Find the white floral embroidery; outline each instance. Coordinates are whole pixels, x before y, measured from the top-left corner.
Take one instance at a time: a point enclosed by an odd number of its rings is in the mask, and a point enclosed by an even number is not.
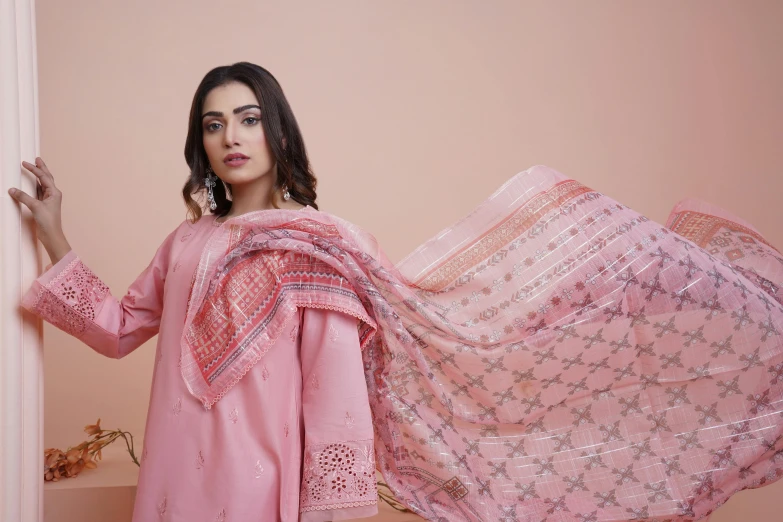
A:
[[[333,508],[375,504],[377,495],[373,448],[371,440],[366,440],[320,445],[305,445],[299,508],[302,513]]]
[[[268,370],[265,364],[264,363],[262,370],[262,377],[264,381],[268,380],[268,379],[270,375]]]
[[[235,406],[235,408],[233,408],[229,415],[229,419],[230,419],[232,423],[236,424],[238,420],[238,410]]]
[[[355,426],[355,421],[353,417],[351,416],[349,412],[346,412],[345,419],[345,425],[349,428],[353,428],[354,424]]]
[[[255,478],[258,479],[263,475],[264,471],[264,469],[262,465],[261,460],[256,461],[255,470]]]
[[[182,400],[181,398],[177,398],[172,408],[172,411],[176,417],[181,412],[182,404]]]
[[[289,433],[289,424],[287,423],[285,423],[284,428],[284,432],[286,437],[288,437]]]
[[[226,510],[225,509],[221,509],[220,513],[218,514],[216,518],[216,522],[226,522],[227,518]]]
[[[290,338],[292,342],[296,342],[298,334],[298,325],[296,325],[291,329],[290,334]]]
[[[336,342],[337,341],[339,337],[339,333],[335,327],[333,326],[335,325],[330,324],[329,329],[329,338],[332,342]]]
[[[198,455],[195,462],[196,464],[196,469],[201,469],[203,468],[205,464],[205,460],[203,455],[201,451],[199,451]]]
[[[165,514],[167,509],[167,499],[168,498],[164,497],[157,507],[158,507],[158,512],[161,516]]]
[[[311,380],[311,384],[312,388],[317,389],[319,389],[320,385],[319,381],[316,374],[313,374]]]

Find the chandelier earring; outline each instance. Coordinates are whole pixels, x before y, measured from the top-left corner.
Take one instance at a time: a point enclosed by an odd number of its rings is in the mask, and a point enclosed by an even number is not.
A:
[[[214,211],[217,207],[214,196],[213,189],[216,185],[217,180],[217,176],[213,176],[214,173],[210,165],[206,170],[207,177],[205,179],[205,184],[207,188],[208,192],[207,200],[209,204],[210,210]]]

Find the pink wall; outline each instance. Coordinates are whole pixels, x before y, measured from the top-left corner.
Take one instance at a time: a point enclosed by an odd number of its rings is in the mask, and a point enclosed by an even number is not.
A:
[[[280,80],[300,121],[318,177],[321,207],[361,225],[378,237],[392,259],[399,259],[423,241],[470,210],[510,176],[536,163],[552,166],[662,222],[676,201],[688,195],[707,199],[749,219],[776,245],[783,245],[783,155],[779,154],[783,137],[783,3],[775,1],[606,2],[363,2],[154,1],[116,2],[39,0],[37,7],[42,152],[64,194],[64,224],[70,242],[86,262],[120,295],[148,262],[160,242],[185,216],[179,193],[187,173],[182,154],[190,99],[201,77],[213,66],[246,59],[267,66]],[[151,342],[121,362],[104,359],[47,325],[46,334],[46,445],[65,446],[82,439],[81,427],[101,415],[104,425],[143,433],[154,349]]]

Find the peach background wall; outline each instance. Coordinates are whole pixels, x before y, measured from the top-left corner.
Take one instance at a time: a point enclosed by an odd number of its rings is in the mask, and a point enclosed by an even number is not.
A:
[[[190,100],[201,77],[212,67],[247,59],[269,68],[282,84],[302,128],[318,178],[321,208],[339,215],[374,233],[394,261],[473,208],[510,176],[536,163],[549,165],[662,222],[676,201],[689,195],[706,199],[749,219],[775,244],[783,247],[783,96],[783,1],[737,1],[643,2],[399,1],[261,2],[254,0],[214,2],[183,0],[118,2],[38,0],[37,9],[42,153],[64,194],[63,225],[73,248],[119,296],[149,261],[162,239],[186,217],[179,193],[188,171],[182,156]],[[81,427],[102,416],[104,426],[143,435],[155,340],[122,361],[107,360],[48,325],[45,331],[45,445],[66,446],[82,439]]]

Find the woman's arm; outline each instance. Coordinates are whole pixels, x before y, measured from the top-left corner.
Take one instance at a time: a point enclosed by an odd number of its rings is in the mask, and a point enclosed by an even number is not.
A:
[[[107,285],[82,262],[72,249],[34,282],[22,300],[22,306],[67,333],[79,339],[103,355],[113,358],[121,358],[130,353],[158,332],[163,306],[163,292],[173,232],[163,243],[148,266],[130,286],[126,295],[119,300],[112,296]]]

